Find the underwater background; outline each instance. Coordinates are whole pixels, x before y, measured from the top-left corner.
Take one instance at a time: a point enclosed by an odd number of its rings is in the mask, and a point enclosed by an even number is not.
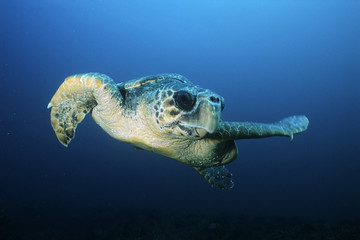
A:
[[[1,136],[0,159],[0,239],[360,239],[360,1],[310,1],[204,0],[182,1],[168,0],[132,1],[98,0],[13,0],[0,2],[0,93],[1,107],[0,130]],[[67,149],[59,143],[50,124],[50,112],[46,106],[59,86],[68,75],[87,72],[102,72],[120,82],[152,74],[169,72],[182,74],[195,84],[213,90],[225,98],[226,106],[222,114],[222,119],[236,121],[274,122],[291,115],[305,114],[310,120],[309,130],[295,136],[292,144],[288,138],[277,137],[262,139],[237,141],[240,156],[227,167],[233,173],[234,189],[224,190],[211,187],[195,170],[174,160],[132,147],[110,137],[95,123],[89,114],[78,127],[75,138]]]

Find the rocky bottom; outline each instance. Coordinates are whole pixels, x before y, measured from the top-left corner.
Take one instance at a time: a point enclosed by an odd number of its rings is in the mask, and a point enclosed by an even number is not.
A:
[[[160,240],[197,239],[232,240],[236,239],[247,240],[294,240],[360,240],[360,221],[340,221],[336,222],[316,221],[302,221],[296,218],[288,219],[279,218],[273,219],[252,218],[245,216],[232,216],[219,214],[215,215],[205,214],[174,214],[153,212],[123,212],[119,213],[109,210],[107,211],[96,211],[82,215],[76,213],[72,216],[52,215],[45,215],[27,214],[8,217],[3,211],[0,216],[0,240],[8,239],[19,240],[23,239],[50,240],[64,239],[91,240],[95,239],[104,240],[118,240],[122,239],[141,240],[153,239]]]

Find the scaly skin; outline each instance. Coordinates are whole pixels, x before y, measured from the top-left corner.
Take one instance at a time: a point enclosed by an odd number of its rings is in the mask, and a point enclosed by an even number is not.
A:
[[[293,135],[304,131],[308,128],[309,120],[304,116],[292,116],[275,123],[269,124],[265,123],[245,122],[228,122],[220,121],[218,129],[214,134],[210,134],[209,138],[222,139],[228,139],[232,140],[241,139],[258,138],[262,138],[274,136],[285,136],[290,137],[291,141],[293,140]]]

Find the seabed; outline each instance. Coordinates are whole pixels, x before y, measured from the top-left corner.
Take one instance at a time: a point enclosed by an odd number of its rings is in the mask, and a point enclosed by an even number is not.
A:
[[[232,216],[224,214],[178,214],[160,213],[155,211],[141,212],[115,212],[111,210],[99,210],[83,213],[78,212],[73,215],[61,216],[42,215],[10,216],[6,216],[6,211],[2,211],[0,215],[0,240],[10,239],[17,240],[25,239],[48,240],[72,239],[85,240],[131,240],[187,240],[191,239],[230,240],[238,239],[245,240],[316,240],[360,240],[360,221],[354,220],[330,222],[320,220],[316,221],[303,221],[296,218],[287,219],[281,218],[269,219],[244,216]]]

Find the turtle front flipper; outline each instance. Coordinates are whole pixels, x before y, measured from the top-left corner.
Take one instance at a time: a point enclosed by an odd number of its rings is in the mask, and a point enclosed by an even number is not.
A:
[[[48,108],[52,108],[51,113],[51,123],[59,141],[65,146],[68,146],[69,142],[74,138],[76,126],[82,121],[87,113],[91,111],[94,107],[104,105],[108,106],[108,111],[114,111],[116,107],[120,107],[123,100],[119,91],[112,79],[106,75],[97,73],[84,74],[71,76],[65,79],[53,97],[48,105]]]
[[[202,168],[204,169],[199,168],[195,168],[211,185],[222,189],[231,189],[234,185],[233,181],[232,180],[232,175],[228,169],[223,166],[213,166],[215,167]]]
[[[286,136],[290,137],[291,141],[293,140],[293,135],[305,131],[308,127],[309,121],[306,116],[292,116],[283,119],[279,122],[268,124],[264,123],[244,122],[220,122],[217,131],[209,136],[212,137],[226,139],[235,139],[258,138],[262,138],[274,136]]]

